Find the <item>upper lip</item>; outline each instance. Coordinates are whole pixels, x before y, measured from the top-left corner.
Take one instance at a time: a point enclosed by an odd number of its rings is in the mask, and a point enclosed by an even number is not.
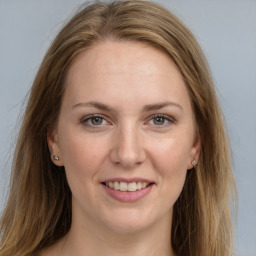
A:
[[[136,177],[132,178],[116,177],[117,178],[113,178],[107,179],[102,181],[101,183],[113,182],[117,181],[118,182],[125,182],[129,183],[134,182],[140,182],[155,183],[154,181],[147,179]]]

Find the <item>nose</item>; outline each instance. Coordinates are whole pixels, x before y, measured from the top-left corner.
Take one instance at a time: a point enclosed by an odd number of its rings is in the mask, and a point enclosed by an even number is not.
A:
[[[115,164],[115,165],[119,165],[126,169],[132,168],[141,164],[145,161],[146,157],[146,153],[144,149],[140,132],[136,126],[127,125],[127,126],[119,128],[114,135],[115,137],[113,140],[113,146],[110,155],[111,162]]]

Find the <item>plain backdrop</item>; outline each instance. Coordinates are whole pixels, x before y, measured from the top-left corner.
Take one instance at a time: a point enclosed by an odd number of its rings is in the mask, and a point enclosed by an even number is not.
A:
[[[225,115],[234,153],[234,171],[239,193],[239,206],[236,227],[236,255],[243,256],[256,256],[256,0],[161,0],[157,1],[164,5],[174,12],[192,31],[196,36],[204,51],[210,64],[216,85],[219,98]],[[44,54],[56,34],[67,19],[71,17],[84,1],[78,0],[46,0],[42,1],[28,0],[0,0],[0,212],[3,208],[9,183],[11,159],[17,131],[19,126],[19,119],[23,110],[22,106]]]

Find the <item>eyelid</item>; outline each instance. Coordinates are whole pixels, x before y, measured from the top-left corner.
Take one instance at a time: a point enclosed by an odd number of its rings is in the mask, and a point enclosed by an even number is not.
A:
[[[103,127],[103,126],[110,125],[112,124],[104,114],[89,114],[91,115],[84,116],[80,121],[83,125],[88,127],[91,128],[99,129]],[[168,115],[159,113],[149,116],[148,121],[145,121],[148,123],[155,118],[160,117],[165,119],[168,123],[166,124],[161,125],[151,124],[153,126],[157,128],[164,128],[176,123],[176,120],[172,117]],[[107,124],[96,125],[90,124],[87,121],[93,118],[98,118],[96,117],[102,118]]]
[[[81,119],[82,122],[88,120],[88,119],[97,117],[104,118],[105,119],[104,115],[100,114],[89,114],[91,115],[87,115],[82,118]]]
[[[158,125],[154,125],[154,126],[159,128],[166,127],[177,122],[176,121],[173,117],[168,116],[170,115],[160,114],[154,114],[149,117],[149,121],[155,118],[159,117],[163,118],[169,122],[168,124]]]
[[[110,123],[107,119],[105,115],[99,114],[89,114],[91,115],[84,116],[80,121],[82,124],[88,127],[95,128],[100,128],[106,124],[98,125],[92,125],[86,122],[89,120],[93,118],[97,118],[98,117],[103,119],[108,123]]]

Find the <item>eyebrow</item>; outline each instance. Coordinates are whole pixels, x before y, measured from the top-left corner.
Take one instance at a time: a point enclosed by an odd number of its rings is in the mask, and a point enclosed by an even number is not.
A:
[[[179,108],[182,110],[183,110],[182,106],[179,104],[175,102],[171,102],[169,101],[167,102],[159,103],[157,104],[147,105],[143,107],[143,112],[147,112],[161,109],[165,107],[172,106]]]
[[[74,104],[76,105],[72,106],[72,109],[79,107],[91,107],[104,111],[114,112],[114,109],[109,106],[108,106],[105,104],[97,102],[87,102],[86,103],[82,103]]]
[[[155,104],[145,105],[142,110],[142,112],[147,112],[152,111],[159,110],[165,107],[171,106],[176,107],[182,110],[183,110],[182,106],[179,104],[175,102],[168,101],[168,102],[159,103]],[[76,105],[72,106],[72,109],[80,107],[90,107],[98,109],[103,111],[114,112],[116,111],[111,107],[105,104],[99,102],[95,102],[93,101],[91,102],[82,103],[74,104]]]

